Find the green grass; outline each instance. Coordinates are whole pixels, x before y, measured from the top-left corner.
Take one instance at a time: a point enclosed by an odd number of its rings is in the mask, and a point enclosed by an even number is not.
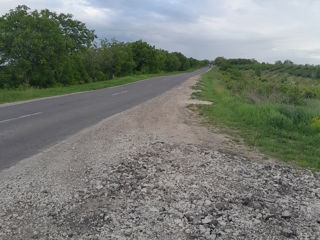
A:
[[[257,147],[263,152],[277,158],[314,170],[320,170],[320,127],[312,126],[312,119],[316,117],[320,117],[320,100],[314,99],[308,100],[302,105],[294,105],[272,102],[264,102],[257,104],[249,102],[242,94],[236,94],[225,86],[229,76],[217,68],[203,75],[202,79],[196,87],[203,91],[195,95],[201,100],[213,101],[213,105],[199,105],[200,113],[207,117],[210,124],[225,126],[229,128],[236,129],[238,134],[243,138],[248,145]]]
[[[105,81],[95,82],[78,85],[74,85],[62,87],[58,87],[42,89],[36,88],[14,89],[0,89],[0,104],[5,103],[27,100],[46,97],[54,96],[73,93],[94,90],[112,87],[130,83],[154,77],[171,75],[178,74],[183,72],[169,72],[171,73],[166,73],[148,74],[128,76]],[[197,69],[191,69],[185,72],[191,72]]]

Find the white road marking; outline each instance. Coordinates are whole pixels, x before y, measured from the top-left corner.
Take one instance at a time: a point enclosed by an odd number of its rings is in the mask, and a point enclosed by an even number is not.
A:
[[[128,91],[126,89],[125,91],[117,92],[118,93],[113,93],[112,96],[114,96],[127,93]]]
[[[33,116],[39,115],[43,113],[44,112],[39,112],[35,113],[24,115],[14,118],[3,120],[0,121],[0,123],[3,123],[11,121],[20,119]]]

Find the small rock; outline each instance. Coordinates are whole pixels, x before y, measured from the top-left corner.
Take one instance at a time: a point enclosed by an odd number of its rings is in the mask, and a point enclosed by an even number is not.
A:
[[[211,223],[212,225],[216,226],[220,223],[216,220],[212,220]]]
[[[113,222],[112,221],[112,218],[110,216],[106,215],[104,217],[104,222],[109,223]]]
[[[132,230],[131,229],[127,229],[124,231],[124,235],[128,237],[129,236],[132,234]]]
[[[262,209],[262,205],[258,202],[253,202],[252,205],[253,208],[258,210]]]
[[[233,232],[232,234],[234,237],[238,237],[239,236],[239,232],[235,232],[237,231]]]
[[[246,206],[251,206],[253,201],[252,199],[252,195],[250,194],[248,194],[248,195],[242,198],[242,204]]]
[[[47,189],[43,189],[42,191],[41,189],[41,193],[46,194],[48,193],[48,190]]]
[[[213,203],[209,200],[205,200],[205,201],[204,205],[208,207],[209,206]]]
[[[201,218],[199,217],[195,217],[192,219],[193,225],[197,225],[202,223]]]
[[[290,216],[292,216],[290,211],[286,210],[282,212],[282,218],[283,218],[287,219],[292,217]]]
[[[255,219],[254,222],[254,224],[260,224],[261,222],[259,219]]]
[[[201,226],[200,224],[199,229],[202,234],[210,233],[210,229],[209,229],[202,225]]]
[[[215,206],[216,208],[217,209],[221,211],[226,210],[227,209],[226,204],[225,204],[222,202],[218,202],[218,204],[217,202]]]
[[[221,220],[217,222],[223,227],[226,226],[226,222],[225,222]]]
[[[269,214],[265,217],[265,221],[267,221],[272,218],[273,218],[277,217],[273,214]]]
[[[39,237],[39,233],[36,231],[34,231],[32,237],[34,239],[38,239]]]
[[[281,234],[286,237],[289,238],[296,236],[296,233],[290,229],[284,228],[286,229],[282,229]]]
[[[181,219],[176,219],[174,220],[175,224],[180,225],[182,223]]]
[[[147,175],[141,174],[142,175],[138,175],[137,174],[136,179],[140,181],[147,177]]]
[[[150,211],[155,213],[156,212],[160,212],[158,211],[160,210],[155,207],[150,207]]]
[[[207,224],[211,223],[212,219],[212,217],[211,216],[207,216],[203,219],[202,220],[203,225],[204,224]]]
[[[97,190],[101,190],[103,187],[102,183],[100,182],[102,181],[97,181],[96,188]]]

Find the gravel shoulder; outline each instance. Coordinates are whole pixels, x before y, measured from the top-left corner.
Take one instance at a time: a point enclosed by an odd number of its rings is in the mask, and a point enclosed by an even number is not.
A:
[[[10,168],[0,172],[0,239],[291,239],[320,239],[320,176],[304,169],[298,169],[274,160],[263,160],[264,156],[235,143],[226,136],[202,125],[198,116],[186,107],[190,103],[191,88],[197,81],[199,77],[194,77],[177,87],[159,96],[131,109],[111,117],[28,159],[22,161]]]

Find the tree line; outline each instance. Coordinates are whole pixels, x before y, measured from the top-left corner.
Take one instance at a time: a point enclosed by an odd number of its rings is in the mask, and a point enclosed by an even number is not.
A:
[[[16,88],[20,86],[27,86],[44,88],[58,86],[62,86],[100,81],[133,74],[139,74],[180,71],[201,67],[209,64],[208,60],[199,61],[193,58],[188,58],[181,53],[177,52],[170,53],[165,50],[158,49],[141,40],[133,42],[121,42],[114,39],[110,40],[104,39],[97,42],[94,31],[87,28],[85,24],[74,19],[71,14],[57,14],[46,9],[31,11],[26,5],[21,5],[0,17],[0,88]]]

